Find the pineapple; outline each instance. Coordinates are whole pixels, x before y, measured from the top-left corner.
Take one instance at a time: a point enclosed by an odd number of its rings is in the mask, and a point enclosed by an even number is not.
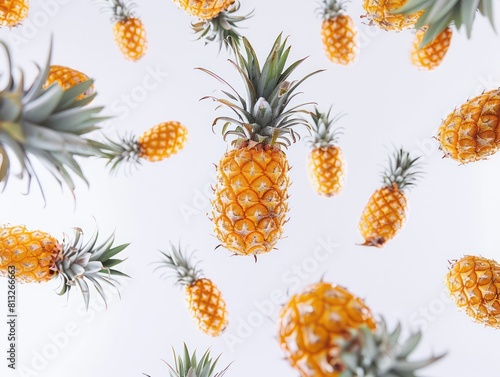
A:
[[[225,302],[220,291],[214,283],[209,279],[203,277],[203,272],[198,266],[198,264],[192,262],[189,256],[181,251],[181,246],[177,248],[171,244],[169,253],[161,252],[165,258],[160,263],[159,268],[167,268],[174,272],[177,284],[185,287],[185,296],[189,311],[193,319],[200,331],[207,335],[215,337],[221,335],[228,325],[229,317]]]
[[[496,89],[484,93],[469,100],[451,113],[443,120],[439,128],[437,138],[440,143],[440,149],[444,151],[445,157],[449,157],[463,164],[483,160],[497,152],[500,146],[500,126],[499,122],[500,104],[500,89]]]
[[[452,32],[451,28],[447,28],[440,33],[433,41],[424,47],[421,47],[425,32],[427,28],[423,28],[417,31],[415,39],[413,43],[413,48],[411,52],[411,60],[414,66],[424,70],[433,70],[440,65],[446,54],[450,45],[452,37]]]
[[[27,18],[29,10],[29,0],[2,0],[0,3],[0,27],[13,27],[17,26],[23,22]]]
[[[49,234],[39,230],[31,231],[22,225],[14,226],[3,224],[0,228],[0,277],[8,277],[10,268],[15,267],[15,280],[21,283],[43,283],[59,277],[61,283],[59,295],[69,294],[72,287],[76,286],[80,288],[87,310],[90,300],[89,282],[94,286],[106,304],[107,298],[102,285],[116,288],[118,283],[114,276],[129,277],[114,267],[124,261],[114,258],[126,248],[128,244],[113,246],[114,240],[114,234],[100,245],[96,244],[98,237],[98,231],[84,244],[83,233],[80,228],[74,228],[74,237],[66,238],[60,242]]]
[[[189,14],[198,18],[206,20],[210,20],[216,17],[223,11],[227,10],[236,0],[173,0],[175,4],[176,4],[183,9]]]
[[[114,39],[120,50],[125,58],[132,61],[138,61],[147,53],[147,44],[146,31],[143,22],[134,14],[133,9],[136,4],[128,4],[126,0],[104,0],[107,11],[108,10],[112,13],[111,20],[113,24],[113,29]]]
[[[338,354],[340,349],[338,342],[349,334],[350,330],[364,325],[372,330],[376,328],[376,323],[370,310],[361,299],[342,287],[325,282],[321,282],[310,286],[302,293],[294,295],[282,309],[280,313],[278,338],[281,348],[290,364],[299,372],[302,377],[331,377],[340,375],[331,360]]]
[[[459,308],[464,310],[473,320],[477,322],[493,328],[500,329],[500,264],[493,260],[475,256],[467,255],[458,260],[453,261],[446,277],[446,285],[453,300]]]
[[[91,80],[88,76],[83,73],[68,67],[61,66],[55,65],[51,65],[49,71],[47,80],[43,87],[45,89],[54,83],[60,85],[63,90],[68,90],[76,85]],[[93,95],[95,91],[94,85],[93,85],[75,99],[79,100],[86,98]]]
[[[359,44],[357,27],[351,17],[345,13],[345,5],[344,0],[321,0],[320,4],[319,13],[323,19],[321,33],[323,45],[328,59],[334,63],[342,65],[348,65],[355,62],[359,56]]]
[[[52,85],[44,90],[43,86],[47,81],[50,68],[50,55],[46,64],[41,69],[34,81],[29,87],[25,88],[22,74],[14,76],[10,51],[4,43],[0,42],[1,47],[6,49],[8,61],[6,75],[9,79],[4,87],[0,89],[0,150],[1,161],[0,172],[0,181],[5,187],[10,176],[14,175],[26,179],[29,191],[33,177],[37,181],[43,197],[44,191],[41,181],[37,177],[38,166],[33,164],[33,160],[38,160],[60,184],[66,184],[74,193],[75,183],[70,171],[86,182],[85,176],[75,156],[90,157],[100,153],[85,136],[89,132],[97,129],[96,124],[105,118],[97,115],[103,109],[83,107],[94,99],[95,93],[83,99],[77,99],[92,87],[92,80],[78,84],[70,89],[64,90],[58,85]],[[12,164],[19,166],[21,171],[13,173],[11,169]]]
[[[440,34],[450,26],[454,25],[459,29],[464,25],[468,36],[470,38],[475,17],[478,12],[487,17],[494,28],[494,19],[493,4],[492,0],[479,0],[475,1],[467,0],[440,1],[418,0],[398,0],[399,5],[404,5],[400,8],[396,7],[393,8],[393,17],[411,17],[418,15],[418,20],[415,25],[418,28],[428,27],[419,47],[424,47],[433,42],[439,34]],[[373,2],[378,0],[369,0]]]
[[[312,147],[308,160],[308,167],[309,179],[313,188],[319,195],[323,195],[329,197],[338,195],[343,189],[346,172],[346,165],[342,149],[336,145],[338,136],[340,132],[339,128],[333,127],[341,116],[330,117],[331,109],[326,113],[322,113],[316,108],[312,116],[313,121],[311,126],[312,136],[310,143]]]
[[[371,24],[375,24],[384,30],[393,31],[400,31],[405,29],[414,28],[420,16],[424,13],[423,11],[407,12],[404,14],[396,14],[394,11],[399,9],[409,1],[407,0],[363,0],[363,7],[367,13],[366,16]]]
[[[415,185],[416,180],[420,175],[418,159],[421,157],[411,158],[409,153],[401,149],[395,151],[393,155],[389,160],[389,165],[383,174],[383,182],[384,186],[376,191],[370,198],[360,218],[359,227],[361,233],[366,242],[362,245],[382,248],[386,242],[394,238],[404,225],[406,221],[408,210],[408,205],[404,190]]]
[[[228,98],[207,97],[232,110],[237,114],[237,119],[223,116],[215,119],[213,125],[224,122],[223,133],[225,139],[231,135],[238,137],[232,142],[233,148],[225,153],[217,167],[217,181],[214,192],[215,197],[212,202],[212,219],[216,236],[223,246],[232,253],[243,255],[255,255],[271,251],[283,234],[283,227],[287,219],[288,208],[289,166],[287,158],[282,149],[296,141],[298,135],[294,128],[299,125],[310,126],[298,115],[305,112],[303,104],[287,109],[290,100],[295,97],[295,91],[305,79],[318,72],[313,72],[301,80],[289,82],[288,77],[303,60],[296,62],[285,69],[290,47],[286,48],[286,40],[282,42],[280,35],[276,40],[261,70],[256,54],[246,38],[241,39],[247,56],[242,55],[240,44],[233,40],[230,41],[236,60],[230,62],[236,67],[244,82],[246,97],[244,98],[220,77],[209,71],[201,69],[231,87],[235,94],[223,92]]]

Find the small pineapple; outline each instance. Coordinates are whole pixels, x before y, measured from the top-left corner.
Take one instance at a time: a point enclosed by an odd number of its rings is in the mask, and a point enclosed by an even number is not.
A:
[[[411,52],[411,60],[414,66],[424,70],[433,70],[439,66],[443,60],[450,46],[452,37],[452,31],[449,27],[444,30],[431,42],[424,47],[421,47],[424,36],[427,28],[423,28],[417,31],[413,44],[413,48]]]
[[[345,288],[325,282],[321,282],[310,286],[302,293],[294,295],[282,309],[279,316],[279,325],[278,338],[281,348],[290,364],[299,372],[302,377],[329,377],[340,376],[339,371],[331,361],[339,354],[340,348],[338,344],[353,329],[364,326],[372,330],[377,326],[371,311],[360,298],[352,294]]]
[[[410,188],[415,185],[416,179],[420,176],[419,165],[418,161],[421,157],[411,158],[409,153],[401,149],[397,149],[389,160],[389,165],[383,174],[383,180],[384,186],[372,195],[361,216],[359,224],[359,229],[366,242],[362,245],[382,248],[386,242],[394,238],[404,225],[406,221],[408,210],[408,205],[404,190]]]
[[[493,260],[481,257],[466,255],[460,259],[452,261],[448,274],[446,276],[446,285],[453,300],[460,309],[465,310],[466,314],[476,322],[480,323],[493,328],[500,329],[500,264]]]
[[[185,287],[185,294],[187,305],[193,319],[200,331],[207,335],[215,337],[221,335],[228,325],[229,317],[225,302],[220,291],[214,283],[209,279],[203,277],[203,271],[199,268],[197,264],[192,263],[190,258],[187,254],[183,253],[180,246],[177,248],[171,244],[169,253],[161,252],[165,259],[158,263],[161,265],[157,268],[168,268],[174,272],[177,284]]]
[[[326,55],[330,61],[337,64],[344,65],[348,65],[355,62],[359,56],[359,41],[357,28],[351,17],[345,13],[345,0],[321,0],[318,12],[323,20],[321,32],[322,40]]]
[[[309,141],[312,148],[308,160],[308,167],[309,179],[313,188],[319,195],[323,195],[329,197],[337,195],[342,191],[344,184],[346,172],[346,163],[342,149],[336,145],[340,129],[335,127],[335,125],[341,116],[331,117],[331,109],[326,113],[322,113],[316,108],[312,116],[311,130],[312,136]]]
[[[55,65],[51,65],[49,71],[47,80],[43,87],[45,89],[54,83],[57,83],[63,90],[67,90],[79,84],[90,80],[90,78],[85,74],[74,69],[63,66]],[[83,93],[75,99],[80,100],[92,96],[95,92],[94,84]]]
[[[439,128],[437,137],[440,143],[440,149],[444,151],[445,157],[449,157],[463,164],[483,160],[497,152],[500,146],[500,125],[499,121],[500,107],[500,88],[486,92],[484,92],[480,95],[471,99],[456,109],[443,120]]]
[[[2,225],[0,229],[0,277],[8,277],[10,268],[15,267],[15,279],[21,283],[43,283],[58,277],[61,282],[59,295],[69,294],[72,287],[79,286],[88,310],[90,299],[89,282],[93,285],[106,304],[106,297],[103,285],[117,287],[118,282],[113,276],[129,277],[113,267],[124,261],[114,258],[126,248],[128,244],[113,246],[114,240],[113,234],[101,244],[97,246],[98,230],[85,244],[83,238],[83,231],[79,228],[74,228],[74,237],[66,238],[60,242],[47,233],[38,230],[30,231],[23,225],[16,226]]]
[[[134,14],[133,9],[135,7],[135,3],[128,3],[128,0],[103,0],[105,3],[105,10],[109,10],[112,14],[111,19],[113,26],[114,39],[120,50],[126,59],[133,61],[138,61],[147,53],[147,42],[146,31],[143,22]]]
[[[176,4],[183,9],[189,14],[198,18],[206,20],[210,20],[216,17],[223,11],[227,10],[236,0],[173,0],[175,4]]]
[[[14,27],[19,25],[28,17],[29,7],[29,0],[2,0],[0,3],[0,27]]]
[[[370,22],[370,23],[378,25],[382,29],[390,31],[400,31],[405,29],[414,28],[419,18],[424,13],[423,11],[409,12],[402,14],[397,13],[394,11],[398,10],[408,2],[408,0],[363,0],[363,7],[367,13],[366,16]]]

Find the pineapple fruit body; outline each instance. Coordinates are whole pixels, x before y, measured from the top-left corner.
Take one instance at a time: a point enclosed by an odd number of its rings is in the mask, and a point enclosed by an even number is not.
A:
[[[29,10],[29,0],[2,0],[0,3],[0,27],[13,27],[17,26],[23,22],[27,18]]]
[[[197,17],[201,19],[210,20],[218,16],[220,12],[224,11],[232,5],[236,0],[173,0],[175,4],[176,4],[183,9],[189,14],[193,16]]]
[[[140,157],[152,162],[160,161],[177,153],[184,148],[188,140],[188,129],[178,121],[170,121],[159,124],[144,132],[138,139],[138,143],[140,151]]]
[[[396,31],[400,31],[405,29],[414,28],[418,18],[424,13],[421,11],[410,15],[396,14],[391,13],[406,4],[408,0],[364,0],[363,7],[367,13],[366,17],[372,22],[376,24],[384,30]]]
[[[348,65],[355,62],[359,56],[359,46],[357,26],[349,15],[341,14],[323,21],[321,31],[322,40],[326,55],[329,60],[336,64],[344,65]]]
[[[413,48],[411,54],[411,60],[413,65],[423,70],[434,70],[441,64],[450,46],[452,37],[452,30],[448,27],[443,31],[430,43],[424,47],[420,47],[426,31],[426,29],[422,29],[417,31],[413,44]]]
[[[342,191],[344,184],[346,172],[346,165],[344,155],[342,150],[340,147],[333,145],[324,147],[316,148],[310,152],[308,160],[308,171],[309,179],[313,188],[318,194],[329,197],[337,195]]]
[[[143,23],[139,18],[131,17],[118,20],[113,24],[114,39],[120,50],[126,59],[133,61],[137,61],[145,55],[147,51],[147,46],[146,31]]]
[[[278,338],[281,348],[290,364],[299,372],[302,377],[338,377],[342,375],[343,367],[330,363],[340,355],[339,341],[349,336],[350,330],[365,326],[372,330],[376,329],[376,324],[370,310],[361,299],[355,296],[343,287],[323,282],[308,287],[303,293],[294,295],[282,309],[280,314]]]
[[[47,80],[43,87],[46,88],[55,83],[62,87],[63,91],[71,88],[78,84],[79,84],[87,81],[91,79],[83,73],[78,71],[71,68],[66,67],[57,65],[51,65],[49,71]],[[78,100],[86,98],[94,94],[95,89],[93,84],[87,91],[76,98]]]

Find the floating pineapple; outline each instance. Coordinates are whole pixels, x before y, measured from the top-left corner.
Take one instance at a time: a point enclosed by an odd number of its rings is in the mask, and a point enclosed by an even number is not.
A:
[[[418,169],[419,165],[418,161],[420,157],[411,158],[410,154],[402,149],[395,151],[389,160],[389,165],[383,174],[383,187],[375,192],[370,198],[362,214],[359,224],[359,229],[366,242],[362,245],[369,246],[383,247],[387,241],[392,240],[402,228],[406,221],[408,209],[407,199],[404,191],[409,188],[415,185],[416,180],[421,173]]]
[[[84,244],[82,229],[74,228],[74,236],[60,242],[47,233],[38,230],[30,231],[24,226],[2,225],[0,229],[0,276],[8,277],[10,268],[15,267],[15,279],[21,283],[43,283],[58,277],[61,282],[59,295],[69,294],[72,287],[76,286],[80,288],[87,310],[90,302],[89,282],[93,285],[106,304],[105,286],[116,288],[118,283],[114,276],[129,277],[113,267],[123,262],[123,260],[114,258],[126,248],[128,244],[113,246],[114,240],[113,234],[101,245],[97,245],[98,231]]]
[[[197,17],[201,19],[210,20],[216,17],[223,11],[229,8],[236,0],[173,0],[175,4],[176,4],[183,9],[189,14],[193,16]]]
[[[351,17],[345,13],[345,0],[321,0],[320,3],[319,13],[323,19],[321,32],[323,45],[328,59],[334,63],[343,65],[347,65],[355,62],[359,56],[359,44],[357,27]]]
[[[78,84],[83,83],[90,80],[88,76],[83,73],[68,67],[61,66],[55,65],[51,65],[49,71],[47,80],[43,87],[45,89],[54,83],[56,83],[61,86],[63,90],[70,89]],[[89,89],[75,99],[80,100],[86,98],[94,94],[95,89],[93,84]]]
[[[451,25],[455,25],[459,29],[464,25],[468,36],[470,37],[477,12],[488,18],[492,26],[494,25],[494,19],[493,4],[492,0],[479,0],[475,1],[467,0],[441,1],[415,0],[402,1],[398,0],[399,4],[404,6],[398,9],[393,7],[394,13],[393,17],[413,17],[418,14],[418,21],[415,26],[418,28],[429,27],[421,42],[421,48],[432,42],[435,38]],[[376,2],[379,0],[371,0],[370,1]]]
[[[186,146],[188,138],[188,132],[187,128],[177,121],[169,121],[157,125],[146,131],[138,137],[133,136],[129,137],[123,137],[117,142],[108,139],[103,143],[94,142],[95,146],[100,149],[104,158],[108,159],[111,166],[111,170],[115,170],[119,166],[126,162],[140,163],[142,159],[152,162],[157,162],[167,158],[177,153]]]
[[[438,67],[444,59],[450,45],[453,34],[451,28],[447,28],[440,33],[435,39],[424,47],[422,47],[422,42],[427,28],[423,28],[417,31],[413,44],[413,48],[411,54],[411,62],[417,67],[424,70],[432,70]]]
[[[6,49],[8,60],[6,86],[0,90],[0,122],[2,126],[0,130],[0,154],[2,162],[0,170],[0,182],[5,185],[12,174],[27,179],[29,193],[32,177],[36,180],[43,195],[44,191],[32,161],[36,159],[43,164],[60,184],[66,184],[73,194],[75,184],[70,171],[86,182],[85,176],[74,156],[95,156],[100,153],[84,135],[96,129],[96,123],[106,118],[97,116],[102,107],[91,108],[83,107],[94,99],[95,94],[79,100],[78,98],[92,87],[93,81],[89,80],[64,91],[58,84],[45,89],[42,86],[47,82],[50,65],[50,57],[28,89],[24,88],[23,74],[13,76],[11,56],[8,47],[1,41],[0,46]],[[13,174],[11,170],[11,158],[22,170]]]
[[[120,50],[126,59],[133,61],[137,61],[143,57],[147,51],[147,42],[146,31],[143,22],[134,14],[133,9],[135,7],[135,3],[128,3],[128,0],[103,0],[105,3],[105,9],[110,11],[112,14],[111,20],[113,24],[114,39]]]
[[[29,0],[2,0],[0,4],[0,27],[13,27],[17,26],[23,22],[27,18],[29,10]]]
[[[423,11],[407,12],[404,14],[398,14],[394,11],[399,9],[409,1],[407,0],[363,0],[363,7],[367,13],[366,16],[371,23],[376,24],[382,29],[392,31],[400,31],[405,29],[414,28],[419,18],[423,13]]]
[[[296,62],[285,69],[290,47],[286,48],[286,39],[283,43],[280,35],[275,42],[269,55],[261,70],[255,52],[246,38],[242,38],[246,56],[242,55],[239,44],[231,40],[231,46],[236,58],[232,63],[238,70],[245,84],[246,99],[234,90],[234,94],[224,92],[229,99],[207,97],[236,112],[239,118],[219,117],[214,120],[213,125],[224,122],[223,133],[225,139],[232,134],[238,138],[232,142],[234,148],[226,152],[217,167],[217,181],[214,194],[215,198],[212,202],[212,218],[216,237],[227,250],[240,255],[255,255],[271,251],[283,234],[283,227],[287,219],[288,208],[289,166],[286,154],[280,149],[294,143],[298,136],[294,128],[299,125],[309,126],[298,114],[306,112],[301,104],[287,110],[288,103],[295,95],[295,91],[303,81],[316,72],[308,75],[300,81],[288,82],[288,78],[293,71],[303,60]],[[231,87],[226,81],[209,71],[201,69]]]
[[[342,149],[336,145],[340,129],[335,127],[335,125],[340,116],[330,117],[331,109],[326,113],[322,113],[316,108],[312,116],[313,121],[311,127],[312,136],[309,143],[312,147],[308,160],[308,170],[310,182],[314,189],[318,194],[330,197],[339,194],[343,188],[346,172],[346,165],[344,155]]]
[[[446,285],[452,298],[458,307],[463,310],[476,322],[498,329],[500,329],[500,264],[493,260],[481,257],[468,255],[451,263],[451,267],[446,277]]]
[[[189,310],[198,328],[205,334],[216,337],[222,334],[228,325],[229,317],[225,302],[220,291],[217,287],[210,279],[202,278],[203,272],[197,265],[192,263],[189,256],[182,252],[180,246],[177,248],[171,244],[170,251],[167,253],[162,252],[165,259],[160,262],[159,268],[165,267],[173,270],[178,285],[185,287],[185,295]]]

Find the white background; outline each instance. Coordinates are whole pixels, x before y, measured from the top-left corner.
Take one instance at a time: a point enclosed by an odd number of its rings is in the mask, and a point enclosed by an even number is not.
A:
[[[304,84],[302,101],[316,101],[324,110],[334,102],[336,110],[349,114],[340,123],[347,129],[341,141],[349,166],[347,182],[342,196],[330,199],[318,197],[308,185],[305,164],[308,151],[302,140],[287,151],[291,166],[290,222],[286,226],[286,238],[279,242],[279,250],[260,257],[256,265],[251,258],[231,257],[225,250],[213,251],[217,243],[207,216],[214,166],[227,148],[218,132],[211,132],[215,104],[197,100],[222,87],[217,81],[192,68],[201,66],[215,71],[242,88],[224,53],[217,55],[217,48],[195,41],[190,29],[191,18],[167,0],[148,0],[136,8],[146,25],[150,47],[147,56],[136,64],[123,59],[112,39],[111,26],[106,15],[88,1],[33,0],[29,22],[15,30],[0,32],[1,38],[11,42],[16,60],[32,78],[35,72],[33,62],[43,63],[48,52],[50,35],[54,35],[54,63],[74,67],[95,78],[99,95],[95,103],[107,106],[106,113],[117,118],[105,125],[107,134],[130,132],[138,134],[161,121],[180,120],[190,129],[190,140],[185,150],[165,162],[144,165],[131,173],[109,177],[101,161],[81,162],[91,182],[90,189],[78,181],[76,207],[66,189],[63,196],[47,174],[41,173],[48,191],[46,208],[35,188],[30,196],[22,196],[22,184],[14,178],[0,198],[1,221],[45,230],[58,237],[78,225],[91,234],[96,221],[104,235],[116,229],[117,242],[131,242],[123,268],[134,278],[121,289],[121,301],[114,295],[106,312],[96,299],[86,315],[78,291],[67,301],[54,293],[57,283],[19,286],[19,362],[25,373],[7,373],[5,357],[0,357],[0,375],[63,377],[141,376],[143,372],[155,377],[166,376],[169,370],[161,360],[171,361],[171,347],[180,348],[184,342],[201,351],[211,346],[214,354],[222,353],[221,366],[234,361],[228,376],[249,377],[257,375],[297,376],[283,359],[275,335],[279,304],[268,304],[271,298],[300,290],[322,278],[345,286],[364,298],[373,311],[385,315],[392,325],[399,318],[407,328],[425,327],[425,334],[417,357],[448,350],[448,358],[423,372],[430,376],[494,376],[498,370],[492,361],[498,356],[499,333],[474,323],[447,300],[443,283],[449,261],[470,252],[493,258],[498,257],[498,213],[500,209],[500,157],[466,166],[444,159],[433,138],[442,118],[472,95],[500,86],[500,41],[482,17],[477,19],[471,41],[456,33],[445,61],[435,73],[420,72],[408,62],[413,32],[387,33],[363,24],[361,6],[355,2],[348,8],[359,28],[362,48],[360,62],[348,68],[331,65],[322,52],[319,20],[315,17],[313,1],[246,1],[241,11],[257,10],[244,31],[263,60],[279,31],[290,36],[293,60],[310,55],[295,77],[323,67],[328,70]],[[393,144],[424,154],[426,176],[410,194],[411,214],[405,230],[382,250],[355,246],[362,241],[357,229],[358,218],[371,193],[380,186],[379,172]],[[167,249],[170,240],[196,248],[206,273],[219,285],[228,303],[232,322],[223,337],[212,339],[199,332],[192,323],[183,301],[183,292],[152,272],[151,263],[159,259],[158,249]],[[326,261],[315,263],[314,252],[326,241],[337,245]],[[142,83],[153,69],[162,73],[154,90],[145,90]],[[6,313],[6,286],[5,281],[0,282],[0,313]],[[0,324],[0,350],[5,350],[7,327]],[[134,102],[124,108],[123,95],[132,96]]]

